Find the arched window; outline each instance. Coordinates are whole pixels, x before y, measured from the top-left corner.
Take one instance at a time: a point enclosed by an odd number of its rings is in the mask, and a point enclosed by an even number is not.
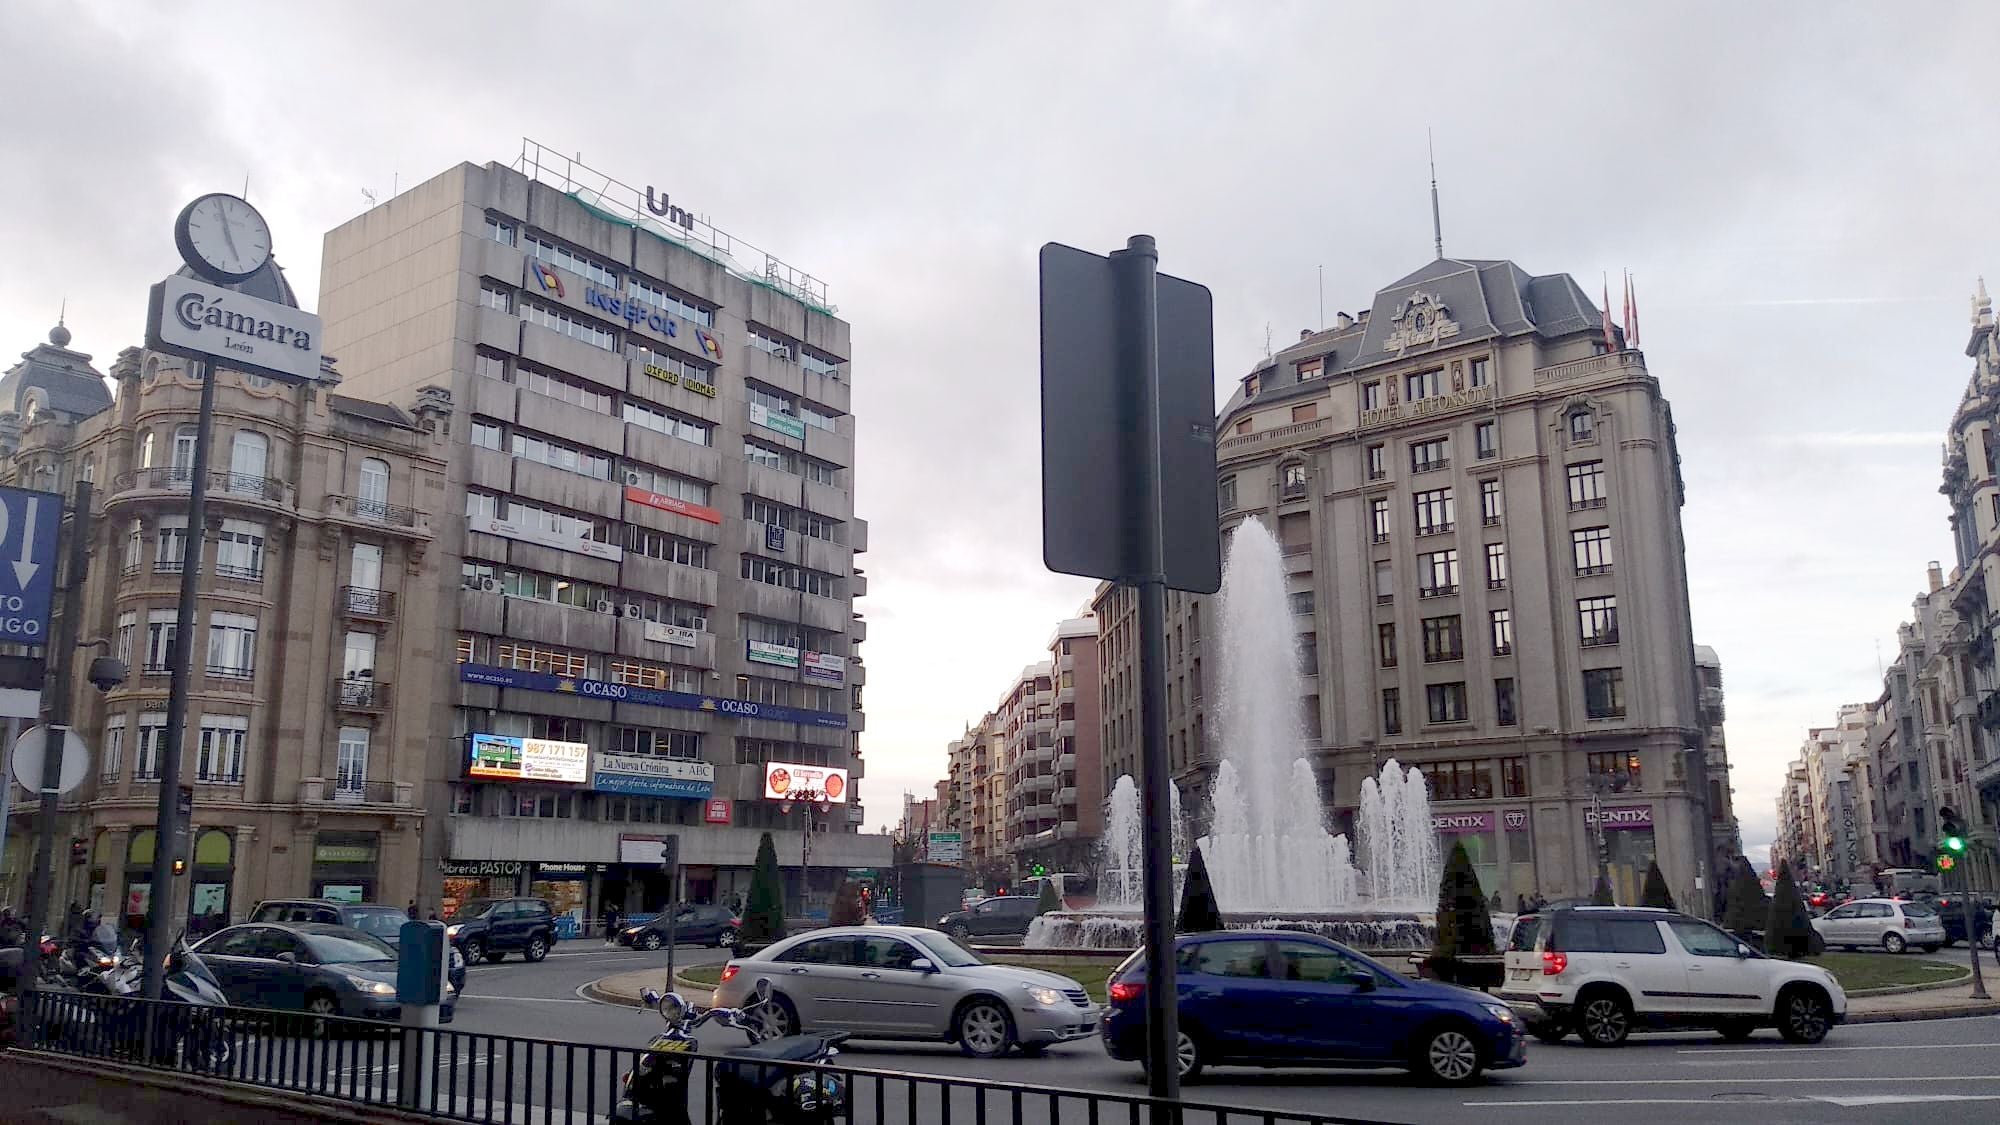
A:
[[[194,851],[194,865],[206,867],[228,867],[233,858],[233,842],[230,834],[221,830],[211,829],[200,833]]]
[[[140,437],[139,454],[139,464],[142,469],[154,468],[156,452],[155,437],[153,432],[147,431]]]
[[[266,476],[269,442],[264,434],[252,430],[238,430],[232,438],[229,489],[233,492],[262,492]]]
[[[128,847],[127,863],[128,867],[147,867],[153,862],[156,836],[155,829],[148,828],[133,831]]]
[[[191,425],[184,425],[176,428],[174,435],[172,469],[172,477],[176,482],[184,483],[191,482],[196,445],[198,440],[198,427]]]
[[[360,465],[357,511],[363,514],[380,518],[387,514],[390,471],[387,463],[377,458],[365,458]]]
[[[97,462],[94,454],[85,454],[82,460],[80,479],[94,484],[96,480],[96,474]]]
[[[1572,410],[1568,416],[1570,442],[1574,444],[1587,444],[1595,441],[1595,422],[1594,417],[1589,408],[1579,407]]]

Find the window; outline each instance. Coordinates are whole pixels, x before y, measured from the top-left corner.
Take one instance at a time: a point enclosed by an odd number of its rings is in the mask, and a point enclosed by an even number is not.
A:
[[[1318,675],[1317,645],[1315,634],[1307,633],[1298,637],[1298,650],[1299,670],[1302,675],[1310,677]]]
[[[681,538],[640,526],[628,524],[625,528],[625,550],[648,557],[702,569],[709,569],[709,544]]]
[[[1587,718],[1623,718],[1626,712],[1622,688],[1622,668],[1586,669],[1583,674],[1586,712]]]
[[[531,256],[616,290],[619,284],[617,275],[605,266],[569,248],[530,234],[522,242],[522,249]]]
[[[1473,388],[1486,387],[1491,381],[1490,360],[1486,358],[1475,358],[1470,361],[1470,370],[1468,385]]]
[[[542,672],[562,677],[587,678],[590,674],[588,658],[584,654],[511,642],[501,642],[495,646],[494,663],[498,666],[533,672]]]
[[[485,235],[494,241],[511,246],[516,244],[516,230],[514,225],[489,213],[485,218]]]
[[[712,424],[637,402],[628,400],[622,406],[623,421],[690,443],[703,446],[713,446],[713,428]]]
[[[1307,468],[1302,464],[1292,463],[1284,466],[1281,471],[1281,495],[1286,498],[1301,498],[1307,494]]]
[[[1487,479],[1479,481],[1481,517],[1482,526],[1496,526],[1501,522],[1503,513],[1501,487],[1498,479]]]
[[[613,351],[617,349],[615,332],[598,323],[534,301],[523,301],[520,309],[522,319],[601,349]]]
[[[177,516],[160,516],[157,521],[157,535],[154,570],[158,573],[180,573],[184,565],[188,541],[185,515]]]
[[[144,528],[143,521],[135,519],[130,522],[127,536],[124,568],[127,573],[135,573],[141,565],[143,556]]]
[[[1463,656],[1463,634],[1460,616],[1455,615],[1422,619],[1423,661],[1430,663],[1461,660]]]
[[[579,475],[601,480],[610,480],[612,461],[608,455],[571,446],[534,435],[516,432],[512,437],[511,450],[513,456]]]
[[[617,727],[613,735],[613,751],[620,753],[690,760],[701,759],[700,733],[684,731],[657,731],[640,728]]]
[[[356,511],[361,515],[382,518],[387,515],[390,469],[386,462],[377,458],[367,458],[360,462]]]
[[[1603,462],[1599,460],[1571,464],[1567,468],[1569,510],[1573,511],[1605,507],[1606,502],[1603,468]]]
[[[1508,578],[1506,547],[1504,543],[1487,543],[1484,547],[1487,588],[1493,590],[1506,589]]]
[[[172,455],[172,479],[175,483],[184,485],[191,481],[195,449],[198,441],[196,427],[189,425],[176,427],[174,435]]]
[[[1445,469],[1449,467],[1449,439],[1444,437],[1412,443],[1410,447],[1412,471],[1416,473]]]
[[[1293,406],[1291,410],[1290,419],[1293,424],[1301,423],[1314,420],[1318,417],[1317,412],[1317,403],[1306,403]]]
[[[1390,537],[1390,518],[1389,501],[1385,498],[1376,498],[1369,501],[1372,542],[1380,544],[1388,542]]]
[[[1498,455],[1498,442],[1497,423],[1489,421],[1475,424],[1475,441],[1476,457],[1480,459],[1492,458]]]
[[[1236,489],[1236,479],[1233,475],[1222,479],[1218,485],[1219,510],[1223,512],[1233,511],[1237,506]]]
[[[475,353],[475,375],[507,382],[507,375],[504,357],[498,354],[481,351]]]
[[[1429,371],[1409,374],[1405,378],[1406,402],[1415,403],[1442,393],[1442,368]]]
[[[265,541],[263,524],[231,519],[224,520],[217,538],[217,556],[216,571],[219,576],[252,581],[261,580]]]
[[[470,442],[471,446],[495,450],[502,450],[506,448],[503,427],[498,424],[475,418],[472,424]]]
[[[1430,490],[1413,494],[1414,534],[1420,536],[1451,532],[1455,525],[1455,512],[1451,488]]]
[[[1589,776],[1609,778],[1611,792],[1637,791],[1642,788],[1641,758],[1636,751],[1612,751],[1587,754],[1587,772]]]
[[[122,714],[107,719],[102,734],[102,757],[100,775],[102,781],[116,781],[122,769],[122,749],[127,721]]]
[[[495,283],[488,282],[482,284],[479,300],[480,306],[508,313],[512,312],[513,293],[511,289],[502,287]]]
[[[1419,597],[1435,597],[1458,593],[1459,579],[1457,550],[1447,550],[1422,554],[1417,557]]]
[[[367,728],[353,727],[341,727],[338,733],[335,800],[361,800],[365,798],[370,738],[370,732]]]
[[[1367,479],[1372,480],[1378,480],[1386,477],[1386,448],[1383,444],[1368,446],[1366,452],[1366,463]]]
[[[1243,381],[1244,393],[1246,400],[1255,398],[1259,390],[1259,376],[1254,373],[1245,377]]]
[[[702,506],[709,505],[712,486],[708,482],[639,464],[627,463],[624,469],[624,483],[650,492]]]
[[[153,610],[148,612],[147,641],[144,668],[148,674],[165,674],[171,670],[172,653],[176,631],[176,610]]]
[[[634,298],[671,314],[706,327],[712,327],[714,322],[714,311],[698,303],[693,299],[635,277],[628,277],[627,293]]]
[[[269,441],[263,433],[247,430],[239,430],[232,436],[230,473],[226,483],[229,492],[247,494],[262,494],[266,488]]]
[[[662,666],[627,660],[614,660],[610,662],[609,675],[612,682],[624,685],[685,692],[699,691],[700,670],[674,665]]]
[[[1577,605],[1580,629],[1581,645],[1588,647],[1618,644],[1619,637],[1615,595],[1578,599]]]
[[[1297,378],[1301,382],[1322,377],[1325,373],[1325,365],[1324,358],[1317,358],[1301,362],[1297,366]]]
[[[1466,685],[1462,682],[1426,685],[1428,721],[1433,724],[1457,723],[1467,721],[1468,715]]]
[[[1487,800],[1493,797],[1492,764],[1490,759],[1425,762],[1418,766],[1425,778],[1432,800],[1444,801],[1457,800]]]
[[[817,459],[802,456],[800,459],[804,470],[803,475],[810,481],[834,487],[838,487],[838,467]]]
[[[1609,527],[1594,527],[1574,530],[1572,534],[1575,569],[1575,573],[1580,576],[1608,573],[1612,568],[1612,547]]]
[[[517,373],[517,384],[532,392],[593,411],[600,414],[612,414],[613,397],[609,392],[584,381],[523,366]],[[535,408],[524,403],[522,409],[525,413]],[[631,421],[628,404],[627,421]]]
[[[1572,444],[1589,444],[1595,441],[1594,417],[1588,409],[1578,409],[1571,412],[1568,417],[1569,438]]]
[[[139,725],[139,739],[133,775],[133,781],[160,781],[160,768],[164,749],[166,718],[164,712],[141,713]]]
[[[1378,641],[1378,665],[1383,668],[1391,668],[1397,665],[1396,627],[1394,623],[1382,623],[1377,625]]]
[[[1392,603],[1394,594],[1394,583],[1392,563],[1388,560],[1377,560],[1374,565],[1376,601],[1378,605]]]
[[[752,347],[770,354],[779,359],[790,360],[795,357],[796,349],[788,340],[769,330],[753,324],[747,328],[745,342]]]
[[[1373,381],[1361,385],[1361,409],[1366,412],[1380,409],[1382,405],[1382,385],[1380,381]]]
[[[86,453],[82,460],[80,472],[80,479],[87,482],[96,483],[97,465],[96,455]]]
[[[196,781],[225,784],[242,783],[248,724],[247,717],[202,715],[200,719],[198,740]]]
[[[800,364],[808,372],[839,379],[842,373],[841,360],[820,353],[808,346],[801,349]]]
[[[1490,632],[1493,656],[1511,655],[1513,647],[1513,632],[1510,607],[1490,611]]]
[[[115,658],[128,667],[132,666],[137,627],[137,612],[124,612],[118,617]]]
[[[641,618],[648,621],[691,629],[697,632],[706,632],[708,627],[707,607],[650,594],[628,593],[626,597],[639,607]]]
[[[1383,734],[1400,734],[1402,729],[1399,689],[1394,688],[1384,688],[1381,693]]]
[[[1296,616],[1311,616],[1314,611],[1314,593],[1310,590],[1292,592],[1288,594],[1288,601],[1292,614]]]
[[[257,620],[254,616],[218,612],[211,615],[208,636],[207,671],[212,676],[247,678],[254,674]]]
[[[1518,724],[1518,706],[1516,682],[1513,677],[1495,679],[1495,693],[1496,721],[1499,726],[1513,726]],[[1507,796],[1520,796],[1525,794],[1513,792],[1511,784]],[[1509,762],[1519,762],[1523,759],[1508,759]]]
[[[1267,946],[1263,940],[1223,940],[1200,943],[1180,952],[1177,970],[1191,974],[1233,978],[1264,979],[1268,977]]]
[[[1736,958],[1740,940],[1705,922],[1675,919],[1667,923],[1676,940],[1688,954],[1699,957]]]

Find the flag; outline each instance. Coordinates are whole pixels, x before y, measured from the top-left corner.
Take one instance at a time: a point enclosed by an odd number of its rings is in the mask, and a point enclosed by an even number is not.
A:
[[[1626,276],[1628,315],[1627,313],[1627,337],[1629,346],[1637,349],[1640,345],[1639,320],[1637,308],[1636,293],[1629,271]]]
[[[1603,277],[1603,303],[1601,312],[1602,330],[1607,352],[1615,352],[1619,350],[1616,339],[1613,321],[1609,309],[1608,274]]]

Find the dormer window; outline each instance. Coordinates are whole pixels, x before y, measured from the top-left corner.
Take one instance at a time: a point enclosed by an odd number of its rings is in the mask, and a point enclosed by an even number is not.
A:
[[[1259,376],[1253,373],[1244,379],[1244,392],[1246,400],[1254,398],[1258,392],[1259,386]]]
[[[1301,382],[1322,377],[1325,372],[1325,363],[1324,358],[1315,358],[1298,364],[1298,378]]]

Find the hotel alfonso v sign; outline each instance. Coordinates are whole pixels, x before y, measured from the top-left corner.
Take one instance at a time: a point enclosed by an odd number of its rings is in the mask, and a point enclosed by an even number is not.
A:
[[[232,369],[298,382],[317,381],[321,364],[321,319],[316,314],[176,274],[153,286],[148,311],[147,344],[151,349],[190,358],[211,360]]]

